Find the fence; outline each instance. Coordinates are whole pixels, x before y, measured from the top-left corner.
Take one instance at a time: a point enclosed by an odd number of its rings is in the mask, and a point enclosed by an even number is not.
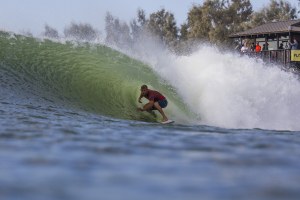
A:
[[[264,61],[268,63],[275,63],[286,66],[290,66],[291,62],[291,50],[287,49],[283,50],[272,50],[256,52],[250,52],[244,53],[252,57],[260,58]]]

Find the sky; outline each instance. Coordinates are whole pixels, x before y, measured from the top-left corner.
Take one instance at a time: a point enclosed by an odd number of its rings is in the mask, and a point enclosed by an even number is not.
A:
[[[186,21],[188,12],[194,4],[202,4],[204,0],[0,0],[0,30],[10,31],[18,33],[30,32],[36,35],[41,34],[44,30],[45,24],[57,29],[62,34],[65,27],[72,22],[81,23],[89,23],[95,28],[104,33],[105,22],[104,20],[107,12],[110,12],[114,16],[126,22],[129,22],[136,17],[137,10],[141,9],[145,10],[147,16],[152,13],[157,11],[163,8],[174,14],[178,27]],[[254,10],[256,11],[267,5],[271,0],[251,0]],[[287,0],[293,6],[298,7],[298,0]]]

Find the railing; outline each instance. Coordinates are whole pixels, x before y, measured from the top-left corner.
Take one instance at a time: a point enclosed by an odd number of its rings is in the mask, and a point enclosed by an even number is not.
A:
[[[256,52],[252,52],[242,53],[253,57],[260,58],[264,61],[268,63],[274,63],[286,66],[289,66],[291,63],[291,50],[287,49],[283,50],[271,50]]]

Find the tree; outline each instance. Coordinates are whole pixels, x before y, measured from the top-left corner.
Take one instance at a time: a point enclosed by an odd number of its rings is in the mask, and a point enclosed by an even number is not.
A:
[[[180,31],[179,35],[179,39],[178,44],[176,49],[176,53],[181,54],[179,55],[184,55],[188,54],[192,51],[193,45],[193,41],[191,40],[189,40],[188,35],[189,31],[189,27],[187,23],[183,23],[185,24],[182,24],[179,31]]]
[[[137,20],[140,25],[140,26],[144,26],[148,21],[146,18],[146,15],[144,10],[140,9],[138,11],[138,19]]]
[[[252,12],[252,6],[249,0],[206,0],[202,6],[196,6],[195,4],[188,14],[188,40],[196,40],[207,41],[218,44],[229,44],[230,40],[228,38],[229,35],[234,32],[243,30],[245,26],[244,25],[250,18]]]
[[[59,38],[59,35],[57,30],[53,28],[46,24],[44,28],[45,28],[45,30],[43,34],[45,37],[57,39]]]
[[[253,14],[252,6],[250,0],[231,0],[232,4],[228,6],[227,12],[228,20],[226,23],[229,24],[229,27],[228,27],[230,34],[233,33],[245,30],[247,27],[251,18],[252,12]]]
[[[192,9],[188,12],[188,35],[187,33],[188,39],[197,40],[204,40],[208,39],[209,35],[209,33],[212,27],[211,28],[210,18],[207,14],[208,11],[202,7],[200,6],[196,6],[194,5]]]
[[[295,19],[297,18],[296,12],[296,8],[292,7],[290,3],[284,0],[270,0],[270,4],[263,8],[258,12],[254,13],[251,20],[251,26],[253,27],[264,24],[265,23],[273,21],[283,21]]]
[[[78,40],[85,40],[90,41],[94,40],[98,37],[98,33],[91,25],[86,23],[84,25],[83,23],[77,24],[73,22],[69,27],[66,27],[64,31],[65,37],[70,38],[72,38]]]
[[[109,12],[107,12],[106,17],[106,24],[105,28],[106,32],[106,38],[105,40],[107,44],[114,45],[120,48],[130,48],[130,47],[132,44],[132,39],[130,33],[130,28],[125,22],[121,22],[118,18],[114,18]]]
[[[181,41],[185,41],[188,40],[188,27],[189,29],[188,24],[185,23],[181,25],[180,32],[179,40]]]
[[[175,47],[177,42],[178,36],[178,32],[175,19],[173,14],[169,12],[165,11],[165,9],[161,9],[161,10],[151,14],[149,20],[147,27],[149,31],[160,38],[161,42],[166,45],[166,46],[171,48]]]
[[[21,34],[27,37],[33,37],[33,35],[30,30],[25,30],[25,29],[21,31]]]
[[[138,41],[140,38],[142,34],[143,36],[145,29],[146,25],[148,24],[148,20],[146,19],[146,15],[144,10],[140,9],[139,9],[137,13],[137,19],[132,20],[131,24],[130,22],[131,33],[133,41]]]
[[[153,37],[159,38],[160,42],[166,46],[173,50],[177,44],[178,36],[178,31],[175,20],[174,15],[171,13],[167,12],[163,9],[155,13],[152,13],[148,20],[144,11],[140,9],[137,14],[137,18],[132,21],[129,27],[125,22],[121,22],[118,18],[113,17],[110,13],[107,13],[105,21],[106,21],[106,43],[122,48],[133,48],[134,44],[146,38]]]
[[[106,42],[106,43],[110,43],[110,44],[115,42],[115,38],[114,33],[115,35],[114,28],[114,19],[112,15],[108,12],[106,13],[105,22],[106,40],[105,38]]]
[[[252,12],[253,14],[252,6],[250,0],[230,0],[232,1],[226,0],[228,1],[223,1],[222,9],[221,9],[219,17],[219,23],[217,23],[221,26],[216,26],[216,27],[213,32],[213,37],[211,37],[211,40],[215,40],[217,42],[222,41],[221,43],[226,44],[224,45],[228,46],[232,45],[231,39],[227,38],[230,34],[238,32],[243,31],[248,28],[248,25],[251,18]],[[223,12],[225,16],[226,17],[223,16],[222,18]],[[224,27],[226,28],[222,28],[222,26]],[[226,38],[223,37],[226,36]]]

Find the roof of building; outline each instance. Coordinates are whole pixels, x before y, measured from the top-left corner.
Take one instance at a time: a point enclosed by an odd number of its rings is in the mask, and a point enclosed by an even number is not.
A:
[[[299,32],[300,34],[300,20],[288,20],[290,21],[285,21],[273,22],[267,23],[253,28],[246,31],[235,33],[229,36],[230,37],[234,38],[248,36],[252,36],[257,35],[257,36],[261,35],[270,34],[287,33],[292,32]]]

